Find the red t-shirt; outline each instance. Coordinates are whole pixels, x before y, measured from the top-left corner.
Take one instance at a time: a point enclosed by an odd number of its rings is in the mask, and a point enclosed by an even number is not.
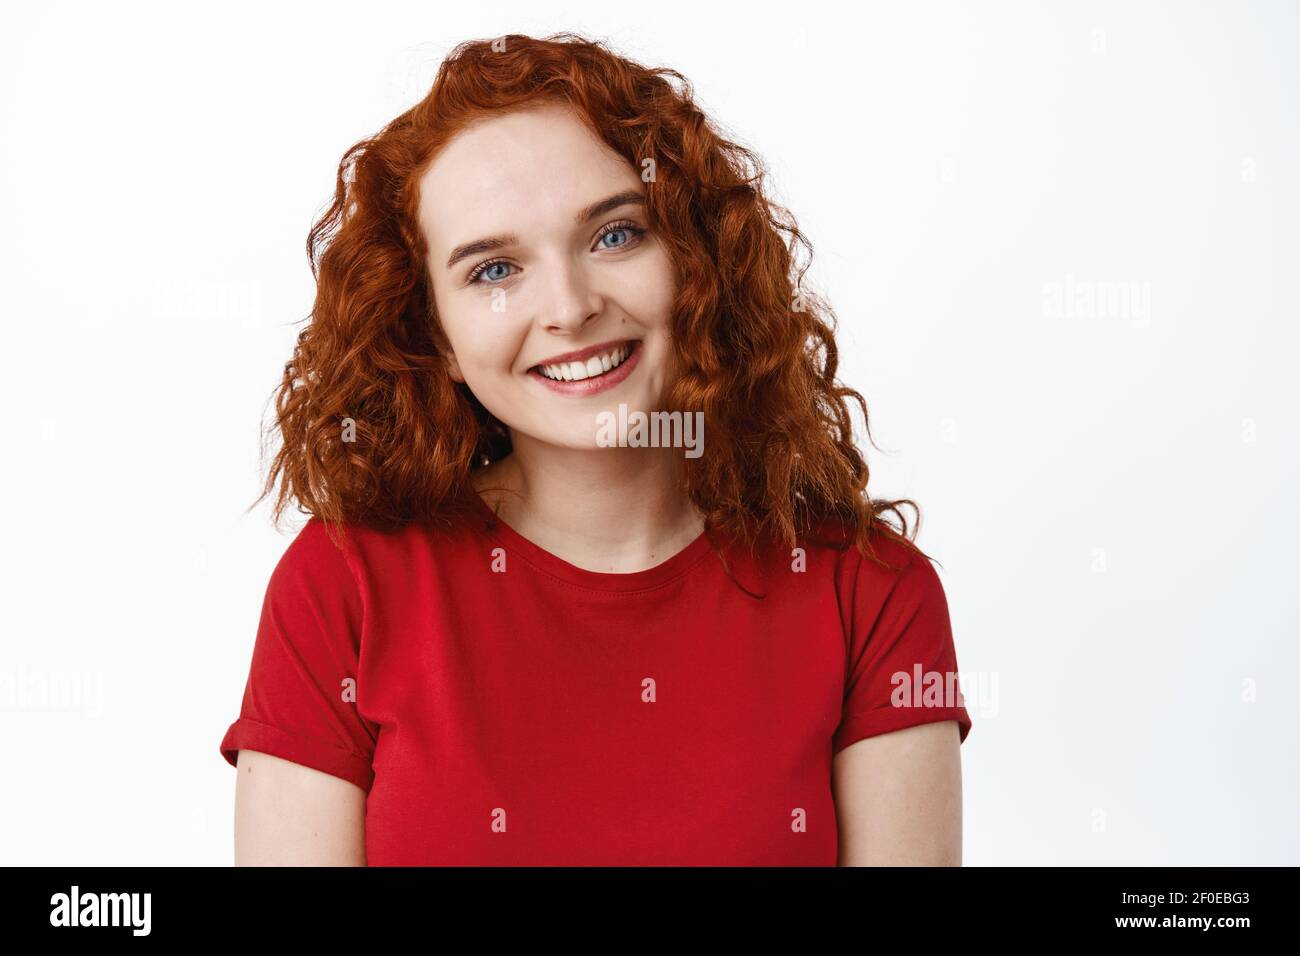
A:
[[[631,573],[598,573],[567,563],[514,531],[473,492],[472,516],[443,529],[413,525],[392,535],[350,526],[340,549],[315,518],[291,542],[269,582],[240,714],[220,743],[222,755],[234,766],[239,748],[261,751],[347,779],[366,790],[366,860],[372,865],[836,865],[838,832],[830,781],[833,754],[863,738],[933,721],[958,720],[962,742],[972,726],[959,689],[951,693],[957,665],[944,590],[931,564],[898,543],[876,538],[876,553],[900,570],[883,569],[851,546],[845,551],[802,540],[803,554],[772,542],[752,552],[715,536],[748,594],[729,578],[707,534],[653,568]]]

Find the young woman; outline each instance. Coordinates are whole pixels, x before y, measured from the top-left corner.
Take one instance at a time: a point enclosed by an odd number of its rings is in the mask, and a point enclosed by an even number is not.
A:
[[[862,396],[837,383],[832,312],[801,285],[796,250],[807,245],[787,213],[766,199],[758,160],[714,130],[676,71],[645,68],[566,33],[543,40],[517,36],[460,45],[444,63],[427,98],[343,157],[333,204],[308,237],[318,296],[277,395],[280,446],[265,489],[311,515],[270,578],[241,712],[220,745],[238,772],[235,861],[242,864],[473,865],[757,865],[960,864],[960,743],[969,732],[944,592],[899,506],[867,496],[868,469],[854,442],[848,402]]]

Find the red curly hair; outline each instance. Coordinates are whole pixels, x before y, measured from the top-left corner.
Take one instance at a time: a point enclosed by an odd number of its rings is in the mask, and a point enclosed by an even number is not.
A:
[[[682,460],[684,489],[712,527],[749,542],[764,534],[793,545],[801,534],[821,535],[829,526],[878,562],[870,541],[879,532],[916,549],[902,505],[920,511],[912,500],[873,500],[867,493],[869,468],[854,442],[849,402],[858,404],[867,429],[867,408],[861,394],[836,382],[835,318],[828,304],[801,285],[812,249],[789,213],[764,195],[764,168],[753,152],[722,137],[694,102],[691,84],[674,69],[643,67],[580,35],[562,33],[543,39],[519,35],[459,44],[442,63],[429,94],[374,135],[350,147],[340,162],[333,202],[311,228],[306,245],[317,287],[314,306],[275,395],[275,426],[281,438],[261,498],[278,488],[274,512],[278,521],[289,502],[333,525],[354,523],[391,531],[412,522],[443,523],[459,508],[472,471],[511,452],[509,432],[446,368],[439,355],[445,341],[425,269],[427,246],[417,221],[419,180],[435,154],[472,120],[552,100],[568,104],[598,137],[639,171],[650,158],[656,171],[646,193],[646,218],[670,257],[678,280],[670,331],[679,372],[664,399],[664,408],[702,411],[709,439],[705,456]],[[343,440],[348,419],[355,433]]]

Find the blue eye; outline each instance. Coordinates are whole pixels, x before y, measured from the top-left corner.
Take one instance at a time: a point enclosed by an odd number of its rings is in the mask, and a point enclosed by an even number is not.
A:
[[[494,260],[480,265],[473,270],[469,276],[467,281],[471,283],[479,282],[485,278],[491,283],[495,284],[513,274],[509,271],[499,271],[511,268],[511,264],[503,260]]]
[[[625,228],[619,228],[604,234],[601,241],[605,248],[613,248],[625,244],[628,240],[627,234],[630,231]],[[612,238],[618,240],[612,243],[607,241]]]
[[[625,221],[606,225],[598,237],[596,245],[598,249],[615,250],[634,244],[645,234],[646,230],[634,223]],[[507,260],[497,259],[482,263],[475,267],[467,277],[466,284],[499,284],[515,273],[516,267]]]
[[[597,246],[602,249],[614,249],[621,248],[630,244],[640,237],[645,230],[633,223],[624,221],[607,225],[598,237]]]

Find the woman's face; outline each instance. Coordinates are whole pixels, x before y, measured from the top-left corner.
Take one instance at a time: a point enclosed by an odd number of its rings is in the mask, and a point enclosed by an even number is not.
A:
[[[482,404],[515,433],[567,448],[598,448],[598,413],[657,410],[672,369],[668,327],[674,294],[674,272],[663,246],[648,230],[644,206],[645,185],[633,166],[598,139],[564,106],[548,105],[482,119],[449,142],[422,176],[419,218],[429,250],[427,265],[436,307],[452,353],[447,362],[454,379],[465,382]]]

